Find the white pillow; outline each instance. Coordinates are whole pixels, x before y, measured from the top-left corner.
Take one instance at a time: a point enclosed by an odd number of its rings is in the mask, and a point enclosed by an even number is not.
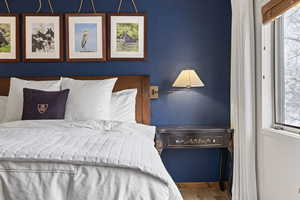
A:
[[[135,111],[136,107],[136,101],[137,89],[126,89],[128,90],[123,90],[118,92],[114,92],[112,95],[111,104],[111,120],[129,122],[136,122],[136,115]]]
[[[7,101],[8,97],[6,96],[0,96],[0,123],[2,122],[5,116],[6,109],[7,105]]]
[[[112,93],[113,88],[117,79],[117,78],[101,80],[76,80],[68,78],[62,78],[62,89],[70,89],[70,91],[67,102],[66,108],[65,119],[70,121],[85,120],[110,120],[110,105]]]
[[[10,89],[8,99],[7,108],[4,120],[6,122],[21,120],[22,119],[23,107],[23,89],[26,88],[41,90],[48,91],[58,91],[60,90],[61,80],[53,81],[29,81],[16,78],[11,78],[10,83]]]

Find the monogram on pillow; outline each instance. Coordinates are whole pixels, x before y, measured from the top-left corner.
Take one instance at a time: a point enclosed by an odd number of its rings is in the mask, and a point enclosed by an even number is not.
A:
[[[46,112],[48,110],[49,104],[37,104],[37,109],[40,114],[42,114]]]

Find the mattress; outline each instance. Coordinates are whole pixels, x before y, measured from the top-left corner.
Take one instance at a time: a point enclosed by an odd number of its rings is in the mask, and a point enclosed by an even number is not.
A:
[[[153,136],[155,132],[155,127],[132,123],[109,121],[94,121],[68,122],[62,121],[20,121],[2,124],[0,126],[0,199],[9,200],[78,200],[146,200],[181,200],[182,198],[175,184],[167,172],[154,145]]]

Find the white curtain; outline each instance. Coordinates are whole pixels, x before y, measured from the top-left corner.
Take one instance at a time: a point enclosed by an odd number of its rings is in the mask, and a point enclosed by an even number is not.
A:
[[[257,200],[256,167],[256,132],[255,109],[256,111],[255,102],[255,39],[254,0],[231,0],[232,4],[232,24],[231,77],[231,120],[232,126],[235,130],[234,137],[234,164],[233,181],[232,200]]]

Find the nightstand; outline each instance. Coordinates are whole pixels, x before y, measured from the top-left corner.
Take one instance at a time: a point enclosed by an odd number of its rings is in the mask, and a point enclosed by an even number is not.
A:
[[[220,188],[223,192],[225,189],[225,178],[226,164],[228,160],[230,153],[233,159],[233,129],[215,127],[195,126],[166,126],[164,127],[157,127],[156,136],[156,142],[155,140],[157,150],[161,153],[163,149],[170,148],[194,148],[217,148],[221,150],[220,157],[220,175],[219,182]],[[230,173],[228,191],[231,191],[232,179],[232,173]],[[232,158],[230,163],[230,171],[232,171]]]

